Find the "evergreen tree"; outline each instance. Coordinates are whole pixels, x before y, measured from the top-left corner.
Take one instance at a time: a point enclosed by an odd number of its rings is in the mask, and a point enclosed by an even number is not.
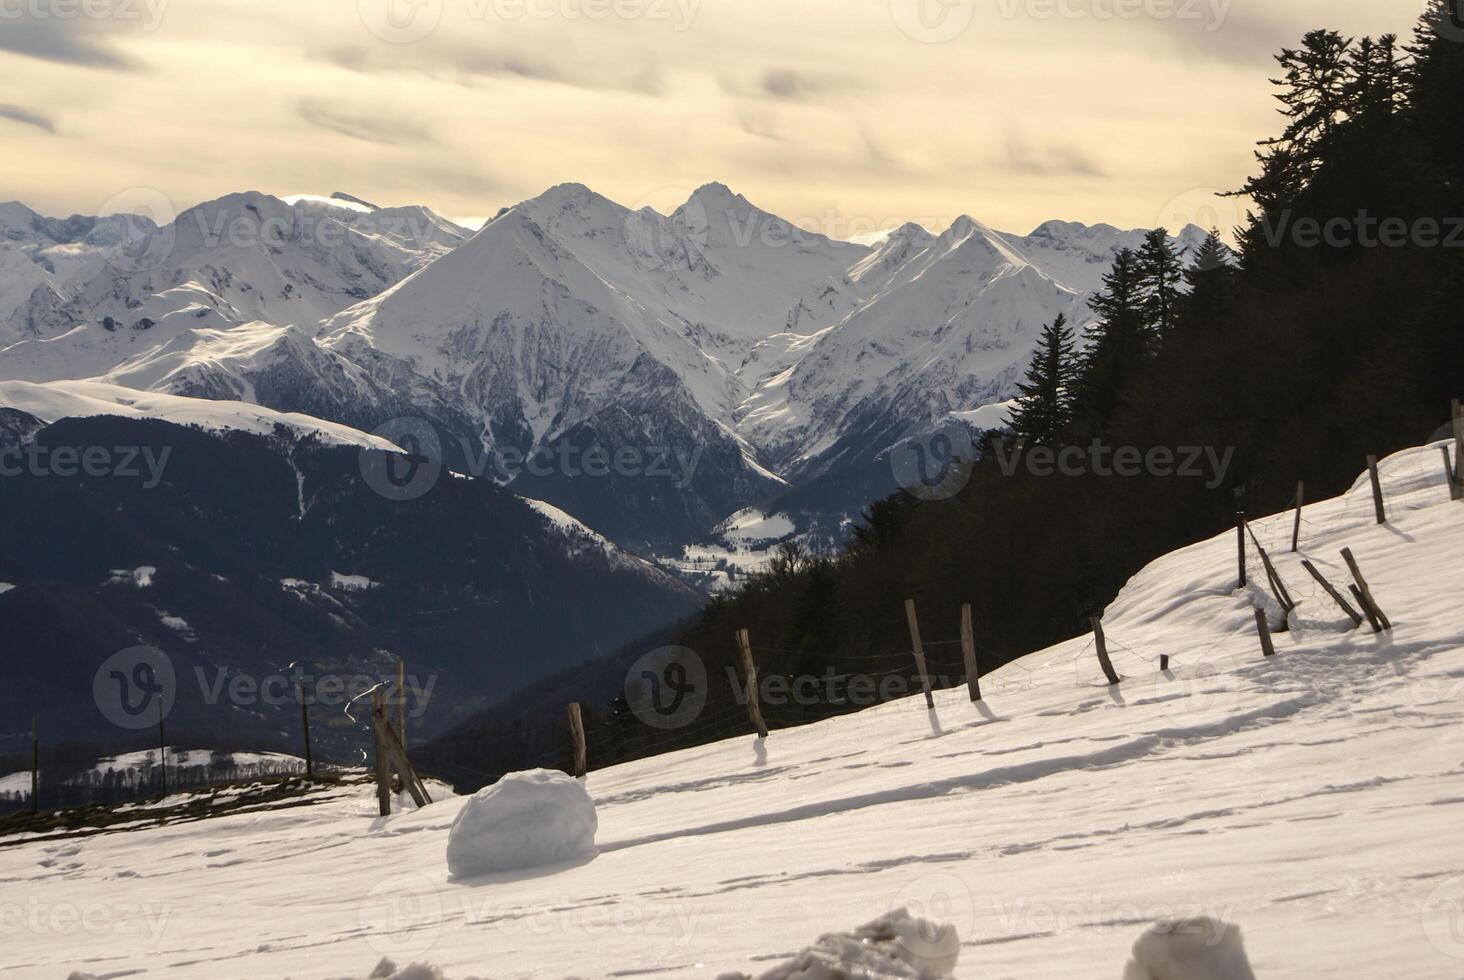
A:
[[[1077,370],[1073,333],[1064,315],[1059,314],[1053,323],[1044,327],[1024,382],[1018,384],[1020,393],[1012,412],[1011,426],[1018,436],[1026,437],[1029,443],[1041,445],[1059,445],[1064,431],[1072,421],[1072,403]]]
[[[1318,30],[1306,34],[1299,49],[1285,49],[1275,58],[1285,71],[1282,77],[1270,79],[1272,84],[1283,89],[1274,96],[1286,107],[1282,111],[1290,120],[1281,136],[1261,141],[1262,151],[1255,153],[1262,167],[1259,174],[1249,179],[1238,193],[1252,198],[1261,209],[1242,236],[1247,253],[1265,243],[1263,224],[1290,206],[1305,188],[1318,168],[1335,126],[1345,116],[1353,75],[1349,67],[1349,54],[1353,41],[1334,31]]]
[[[1180,295],[1179,288],[1183,280],[1183,263],[1173,247],[1167,230],[1161,227],[1148,232],[1138,254],[1139,286],[1143,311],[1147,327],[1161,346],[1172,334],[1177,321]]]
[[[1180,322],[1182,329],[1191,329],[1215,322],[1230,305],[1236,290],[1239,274],[1233,260],[1233,252],[1222,242],[1217,229],[1212,229],[1196,252],[1192,264],[1185,269],[1183,276],[1187,289],[1180,302]]]
[[[1429,0],[1429,6],[1415,30],[1412,42],[1406,49],[1411,58],[1404,71],[1405,93],[1416,137],[1427,146],[1432,167],[1455,202],[1464,189],[1464,101],[1459,94],[1464,91],[1464,22],[1464,8],[1455,0]]]
[[[1140,262],[1136,252],[1126,248],[1117,253],[1112,269],[1103,278],[1101,291],[1088,302],[1099,321],[1088,330],[1088,345],[1083,356],[1075,403],[1075,417],[1095,433],[1102,431],[1121,405],[1124,389],[1149,359],[1152,352],[1151,335],[1147,328],[1141,286]]]
[[[1399,109],[1403,96],[1403,66],[1399,58],[1396,34],[1386,34],[1375,40],[1370,37],[1363,37],[1350,52],[1347,61],[1348,76],[1343,89],[1345,111],[1351,119],[1366,119],[1376,116],[1390,116]]]

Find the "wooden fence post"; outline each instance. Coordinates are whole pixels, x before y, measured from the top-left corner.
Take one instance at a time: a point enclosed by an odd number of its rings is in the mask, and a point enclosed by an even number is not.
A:
[[[161,796],[167,796],[167,749],[164,722],[164,696],[159,694],[158,729],[160,749],[161,781]]]
[[[1243,588],[1247,585],[1246,562],[1245,554],[1246,550],[1245,538],[1246,534],[1246,522],[1244,512],[1239,510],[1236,515],[1237,525],[1238,559],[1239,575],[1239,588]]]
[[[384,690],[378,689],[372,694],[372,725],[374,756],[374,768],[379,812],[379,816],[389,816],[391,811],[390,766],[384,733],[386,713],[384,703]]]
[[[769,731],[761,712],[758,674],[751,647],[749,630],[744,628],[738,631],[736,635],[745,680],[747,695],[747,707],[749,719],[761,738],[768,738]]]
[[[584,778],[587,773],[587,749],[580,703],[571,703],[566,706],[571,741],[572,755],[572,766],[574,778]]]
[[[1374,455],[1369,455],[1367,459],[1375,509],[1376,522],[1380,525],[1386,523],[1386,516],[1382,490],[1377,466],[1378,458]]]
[[[967,677],[968,691],[972,703],[982,701],[979,683],[979,676],[972,623],[972,611],[970,603],[962,604],[961,615],[961,639],[964,665]]]
[[[1459,499],[1464,499],[1464,407],[1459,399],[1453,399],[1451,405],[1452,426],[1454,441],[1454,465],[1455,481],[1459,491]]]
[[[391,776],[394,771],[404,790],[410,794],[419,808],[432,803],[431,797],[412,766],[400,741],[391,724],[388,709],[388,685],[382,684],[373,692],[372,713],[373,740],[376,752],[376,776],[379,807],[382,817],[391,813]]]
[[[1451,460],[1448,446],[1439,446],[1442,454],[1446,477],[1446,483],[1449,489],[1451,500],[1457,500],[1464,499],[1464,472],[1459,469],[1456,463]]]
[[[398,737],[403,747],[406,745],[407,691],[405,679],[405,660],[399,660],[397,667],[397,685],[396,690],[398,702],[397,709],[397,724],[396,728]]]
[[[313,761],[308,706],[304,690],[304,680],[303,675],[298,682],[297,690],[301,711],[302,728],[307,779],[313,780]]]
[[[1355,627],[1361,627],[1363,618],[1345,599],[1336,589],[1315,567],[1308,559],[1301,562],[1304,569],[1317,581],[1353,622]]]
[[[1349,583],[1347,587],[1366,616],[1375,633],[1382,631],[1383,627],[1381,622],[1377,617],[1376,612],[1368,603],[1363,593],[1355,584]]]
[[[1275,655],[1275,651],[1268,622],[1262,608],[1256,607],[1254,613],[1264,657],[1271,657]]]
[[[1252,531],[1251,536],[1263,564],[1271,588],[1285,616],[1297,606],[1290,595],[1267,553]],[[1249,526],[1247,522],[1247,531]]]
[[[1377,626],[1381,629],[1392,629],[1392,624],[1376,602],[1353,554],[1349,548],[1344,548],[1341,553],[1353,576],[1364,611],[1369,613],[1370,618],[1375,618]]]
[[[37,717],[33,714],[32,725],[32,748],[31,787],[32,812],[36,814],[39,810],[39,755],[38,722]]]
[[[1106,646],[1106,641],[1100,617],[1090,617],[1090,623],[1094,632],[1097,656],[1100,666],[1110,685],[1118,685],[1121,679],[1116,673],[1111,662]]]
[[[1170,655],[1166,654],[1160,654],[1160,667],[1161,671],[1165,671],[1169,670]]]
[[[1298,481],[1297,488],[1294,523],[1291,547],[1291,553],[1298,552],[1299,534],[1304,503],[1305,486],[1304,481]]]
[[[933,709],[934,705],[925,656],[921,639],[914,600],[906,599],[905,606],[907,619],[916,665],[920,675],[927,707]]]

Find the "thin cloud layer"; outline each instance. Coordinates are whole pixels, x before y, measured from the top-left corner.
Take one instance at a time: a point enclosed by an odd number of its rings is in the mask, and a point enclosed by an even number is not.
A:
[[[135,70],[139,65],[110,46],[104,30],[105,23],[82,20],[64,20],[51,17],[38,19],[23,14],[16,16],[14,8],[7,8],[6,16],[0,19],[0,51],[35,59],[73,66],[114,70]]]
[[[304,99],[298,106],[299,116],[311,126],[367,142],[385,145],[396,145],[412,142],[434,142],[428,127],[421,119],[396,118],[367,111],[353,110],[332,105],[317,99]]]
[[[1279,127],[1267,80],[1272,52],[1322,24],[1353,34],[1409,31],[1420,0],[1373,0],[1365,5],[1306,0],[1260,6],[1227,0],[1151,5],[1148,16],[1115,18],[1113,0],[1064,0],[1056,17],[1046,0],[927,4],[922,0],[772,0],[631,2],[593,7],[574,0],[448,0],[392,8],[409,19],[378,17],[386,0],[132,0],[133,19],[97,0],[112,16],[63,20],[25,12],[61,0],[27,0],[24,9],[0,4],[0,82],[7,153],[0,155],[0,194],[56,213],[88,212],[132,188],[158,188],[179,208],[244,187],[285,194],[342,190],[386,204],[422,203],[448,215],[488,215],[559,182],[579,181],[627,203],[680,194],[711,180],[723,181],[765,208],[839,229],[969,213],[995,227],[1024,228],[1054,217],[1131,226],[1179,222],[1175,214],[1213,206],[1215,191],[1238,187],[1254,166],[1252,144]],[[71,153],[54,153],[59,119]]]
[[[6,104],[0,104],[0,119],[4,119],[27,126],[33,127],[52,134],[56,132],[55,122],[51,117],[22,106]]]

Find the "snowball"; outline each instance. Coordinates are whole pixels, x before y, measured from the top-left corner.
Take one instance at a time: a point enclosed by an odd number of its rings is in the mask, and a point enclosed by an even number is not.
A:
[[[1238,927],[1209,917],[1196,917],[1160,922],[1144,933],[1134,944],[1132,958],[1126,966],[1123,980],[1255,980]]]
[[[758,980],[839,980],[853,976],[875,980],[901,978],[912,980],[939,980],[950,975],[956,966],[960,943],[954,927],[913,917],[901,908],[850,932],[828,934],[784,964],[762,974]],[[747,974],[725,974],[718,980],[750,980]]]
[[[510,774],[469,798],[452,824],[447,845],[447,863],[453,877],[466,877],[560,863],[595,855],[594,838],[598,822],[593,802],[581,782],[559,771],[538,769]]]

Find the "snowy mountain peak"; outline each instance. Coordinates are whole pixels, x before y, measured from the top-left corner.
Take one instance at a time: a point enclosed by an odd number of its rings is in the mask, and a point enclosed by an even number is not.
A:
[[[1089,226],[1082,223],[1057,220],[1051,220],[1041,224],[1030,233],[1028,237],[1040,237],[1055,240],[1069,240],[1075,238],[1089,238],[1118,235],[1120,230],[1111,225],[1101,223]]]
[[[957,240],[966,238],[977,232],[986,230],[984,226],[968,215],[963,214],[956,219],[941,237],[947,240]]]

